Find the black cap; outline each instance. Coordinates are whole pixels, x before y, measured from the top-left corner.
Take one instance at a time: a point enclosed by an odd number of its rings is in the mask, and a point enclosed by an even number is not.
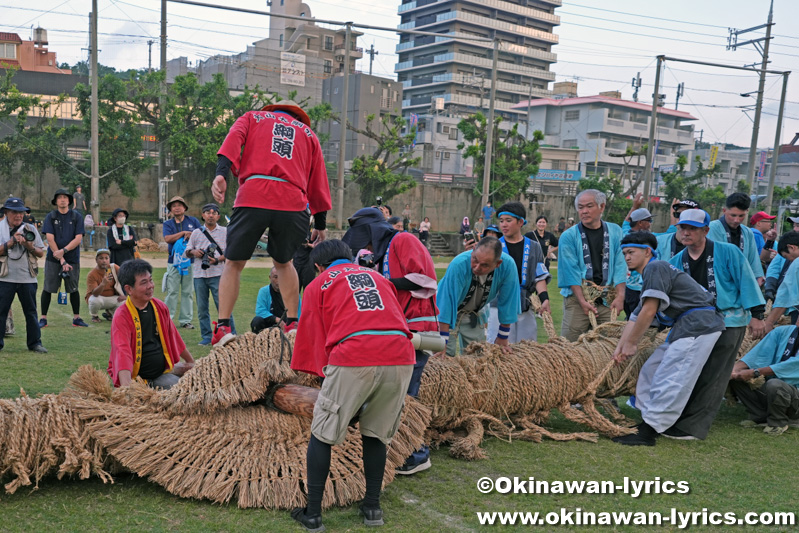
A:
[[[56,205],[56,200],[59,195],[64,195],[68,197],[69,197],[70,201],[74,200],[73,199],[73,195],[67,189],[61,188],[55,192],[55,193],[51,202],[51,204],[55,206]]]
[[[124,213],[127,219],[128,217],[129,219],[129,213],[127,210],[120,208],[116,208],[113,212],[111,218],[114,221],[119,213]]]
[[[203,206],[201,212],[204,213],[207,211],[214,210],[219,214],[220,210],[219,206],[215,203],[208,203]]]

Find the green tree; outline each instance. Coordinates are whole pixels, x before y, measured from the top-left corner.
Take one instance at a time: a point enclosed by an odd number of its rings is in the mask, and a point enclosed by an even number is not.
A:
[[[625,198],[623,195],[624,188],[620,177],[611,171],[608,175],[590,174],[580,180],[578,186],[578,191],[582,191],[590,189],[596,189],[606,194],[607,200],[603,218],[608,221],[621,224],[632,205],[632,200]]]
[[[407,122],[401,117],[382,116],[376,124],[375,114],[367,116],[364,128],[359,128],[347,121],[347,128],[374,141],[377,146],[372,153],[359,156],[353,160],[350,179],[359,186],[362,205],[372,205],[375,197],[380,196],[386,201],[416,186],[416,181],[407,172],[408,168],[419,164],[421,158],[414,158],[411,149],[415,136],[415,128],[403,136],[401,132]]]
[[[54,113],[64,102],[66,97],[62,95],[54,101],[45,102],[39,97],[26,95],[20,92],[12,80],[17,70],[9,69],[0,79],[0,170],[9,175],[13,174],[18,165],[20,169],[20,180],[27,185],[34,185],[34,178],[40,178],[46,169],[54,168],[61,174],[70,168],[71,163],[66,153],[66,145],[77,133],[77,127],[59,127]]]
[[[498,204],[508,199],[515,199],[525,192],[529,185],[529,179],[538,172],[541,155],[538,150],[540,141],[544,139],[543,132],[536,130],[531,141],[518,133],[518,124],[513,125],[511,129],[505,132],[498,130],[502,117],[496,117],[494,127],[494,145],[491,169],[491,180],[489,184],[489,199]],[[458,150],[464,150],[463,154],[464,158],[474,158],[474,174],[482,177],[485,164],[487,129],[487,118],[480,112],[459,121],[458,128],[463,134],[465,142],[458,145]],[[482,180],[478,179],[474,191],[475,195],[482,195]]]
[[[143,144],[142,139],[143,132],[135,116],[128,111],[127,106],[128,95],[126,82],[111,74],[106,74],[98,83],[99,173],[102,177],[99,182],[101,194],[107,191],[112,183],[116,183],[124,196],[134,198],[138,195],[137,176],[152,166],[152,159],[140,157]],[[76,90],[79,112],[82,118],[82,135],[89,141],[91,128],[91,90],[88,85],[78,84]],[[72,170],[61,177],[63,184],[73,187],[79,185],[88,188],[89,179],[79,172]],[[90,171],[90,160],[75,161],[75,166],[87,175]]]

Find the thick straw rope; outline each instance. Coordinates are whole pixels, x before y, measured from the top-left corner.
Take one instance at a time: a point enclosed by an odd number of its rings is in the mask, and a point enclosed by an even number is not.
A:
[[[203,359],[170,391],[154,391],[139,381],[123,389],[113,389],[105,372],[82,366],[71,378],[69,388],[60,394],[33,399],[0,400],[0,474],[8,492],[35,483],[48,474],[88,476],[95,473],[105,481],[112,481],[109,472],[121,466],[153,480],[173,493],[184,497],[207,498],[218,503],[236,500],[239,507],[289,508],[304,504],[305,453],[310,435],[310,419],[277,412],[262,404],[250,404],[268,394],[269,386],[280,383],[318,384],[318,380],[293,373],[288,366],[293,340],[272,329],[257,335],[247,334]],[[324,505],[348,505],[362,498],[365,490],[361,460],[361,439],[357,429],[349,428],[346,442],[334,449]],[[420,447],[429,421],[429,409],[408,397],[397,434],[389,447],[384,484],[392,482],[396,470],[412,452]]]

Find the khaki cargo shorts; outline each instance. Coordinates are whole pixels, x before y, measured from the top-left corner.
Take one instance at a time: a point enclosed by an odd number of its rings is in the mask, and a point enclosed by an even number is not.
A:
[[[315,405],[311,431],[314,436],[321,441],[331,445],[337,445],[345,440],[348,426],[353,417],[358,416],[361,435],[377,438],[388,445],[398,429],[401,414],[413,369],[413,365],[350,367],[329,365],[324,368],[325,377],[323,385]]]

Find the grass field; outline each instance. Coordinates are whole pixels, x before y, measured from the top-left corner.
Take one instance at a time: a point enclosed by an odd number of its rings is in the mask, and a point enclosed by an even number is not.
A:
[[[789,459],[799,444],[799,429],[778,437],[765,436],[761,431],[741,429],[736,423],[745,416],[743,409],[724,406],[707,440],[698,443],[660,439],[655,448],[626,448],[601,437],[598,443],[576,442],[507,442],[490,438],[483,443],[490,459],[471,463],[450,458],[446,449],[433,450],[433,468],[415,476],[399,478],[386,489],[383,499],[387,531],[471,531],[484,529],[477,520],[477,511],[501,511],[560,512],[560,508],[598,512],[659,512],[668,514],[673,507],[680,511],[739,512],[796,511],[795,495],[799,484],[793,477]],[[132,475],[120,475],[108,486],[95,478],[86,481],[49,478],[35,490],[25,486],[12,496],[0,492],[0,531],[193,531],[301,531],[285,511],[249,510],[174,497],[159,486]],[[53,304],[49,314],[50,326],[43,330],[43,341],[50,354],[34,354],[25,350],[24,323],[18,303],[14,304],[18,335],[6,340],[6,347],[0,354],[0,397],[17,397],[21,387],[30,395],[61,391],[75,368],[86,363],[103,369],[107,367],[109,322],[86,329],[72,328],[70,307]],[[475,485],[484,475],[493,478],[503,476],[552,481],[579,480],[609,480],[621,485],[625,476],[635,480],[686,481],[691,488],[689,494],[645,494],[636,498],[626,494],[480,494]],[[246,329],[253,311],[257,290],[267,279],[268,269],[244,269],[241,296],[235,310],[241,329]],[[354,507],[326,511],[324,521],[328,531],[364,531]],[[554,413],[549,427],[558,432],[586,430]],[[199,328],[183,335],[195,357],[208,354],[208,348],[198,347]],[[550,286],[556,325],[560,324],[561,304],[554,280]],[[599,529],[571,526],[524,528],[535,531]],[[639,531],[652,528],[637,526],[606,527],[602,530]],[[796,528],[748,526],[747,530],[782,531]],[[660,530],[678,530],[675,525],[666,525]],[[625,408],[627,415],[636,416],[632,410]],[[162,269],[155,271],[159,282]],[[732,530],[727,525],[715,530]]]

